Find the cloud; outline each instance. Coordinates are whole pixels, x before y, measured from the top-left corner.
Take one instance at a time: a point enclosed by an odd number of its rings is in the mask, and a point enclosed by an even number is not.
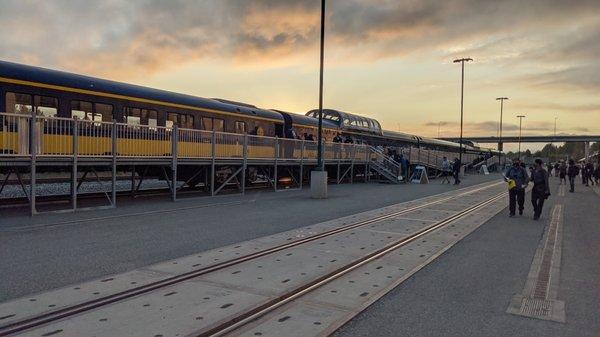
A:
[[[566,112],[589,113],[600,113],[600,104],[569,104],[547,103],[537,103],[533,104],[523,103],[517,103],[514,107],[521,109],[530,109],[550,111],[562,111]]]
[[[498,129],[498,121],[483,121],[481,122],[465,122],[463,125],[463,131],[466,139],[469,136],[484,136],[497,135]],[[529,121],[523,120],[523,134],[533,135],[544,134],[550,134],[553,130],[554,126],[553,122],[537,121]],[[421,134],[423,131],[423,127],[431,129],[433,127],[437,127],[439,122],[444,127],[442,136],[453,133],[457,133],[460,129],[460,124],[456,122],[445,121],[435,122],[426,122],[421,125],[420,132]],[[514,135],[518,133],[519,129],[519,125],[515,123],[511,123],[503,122],[503,135]],[[573,131],[585,132],[590,131],[586,128],[580,128],[574,128]]]
[[[95,3],[92,11],[88,2],[63,0],[47,1],[8,1],[3,1],[0,19],[3,23],[0,58],[119,78],[140,76],[188,63],[206,59],[228,60],[238,66],[259,64],[263,67],[306,64],[306,56],[314,60],[317,51],[319,31],[319,0],[256,0],[252,1],[222,0],[195,1],[175,0],[122,1],[110,0]],[[438,57],[446,58],[467,53],[481,61],[522,57],[534,57],[564,64],[565,58],[590,59],[598,54],[598,32],[588,27],[598,27],[588,23],[598,18],[600,2],[593,0],[578,0],[567,2],[560,0],[509,1],[483,0],[408,0],[402,1],[380,0],[346,0],[329,2],[327,21],[327,49],[338,56],[333,62],[371,62],[380,58],[401,57],[410,54],[438,53]],[[540,78],[533,75],[530,79],[536,86],[557,83],[597,87],[599,81],[590,68],[574,64],[572,68],[543,73]],[[588,22],[587,28],[577,29],[581,22]],[[576,38],[566,35],[564,31],[577,33]],[[546,46],[552,55],[543,54]],[[544,39],[545,34],[550,36],[550,42]],[[522,36],[537,36],[533,40]]]
[[[577,65],[561,70],[538,73],[524,76],[520,78],[531,85],[535,87],[547,88],[578,89],[597,91],[600,87],[600,64],[587,64],[583,65]]]

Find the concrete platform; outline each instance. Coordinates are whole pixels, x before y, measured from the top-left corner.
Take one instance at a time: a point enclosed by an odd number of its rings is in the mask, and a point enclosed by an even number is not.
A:
[[[274,234],[362,212],[455,190],[456,186],[439,184],[434,180],[430,185],[398,185],[357,183],[352,185],[329,185],[329,198],[322,200],[310,199],[310,189],[276,192],[264,191],[250,192],[243,196],[236,195],[181,199],[176,204],[163,199],[142,198],[112,210],[101,210],[68,214],[47,214],[39,217],[13,216],[3,210],[0,219],[0,279],[0,302],[38,292],[57,288],[131,270],[204,251]],[[465,178],[460,188],[497,179],[497,176],[472,175]]]
[[[600,286],[600,251],[598,247],[600,240],[600,207],[600,196],[590,188],[577,184],[575,193],[564,192],[564,187],[558,186],[558,178],[551,177],[552,195],[546,204],[540,221],[533,221],[529,194],[527,194],[524,217],[507,218],[506,211],[500,213],[433,262],[368,308],[336,332],[334,336],[575,336],[597,336],[600,330],[599,316]],[[548,230],[558,206],[563,214],[557,218],[562,220],[561,259],[556,261],[557,251],[553,251],[554,261],[545,301],[562,301],[564,323],[560,323],[560,316],[537,318],[510,313],[515,298],[535,298],[528,290],[528,280],[535,279],[540,271],[539,248],[547,246]],[[559,303],[555,309],[555,314],[561,310]]]
[[[261,305],[311,281],[319,278],[407,236],[431,225],[430,212],[436,212],[435,221],[450,217],[459,211],[434,210],[437,204],[444,205],[460,198],[486,200],[504,191],[504,184],[495,182],[438,195],[420,202],[425,207],[431,207],[433,211],[416,212],[412,211],[393,215],[394,222],[386,221],[389,231],[381,231],[376,227],[359,227],[324,238],[232,266],[169,286],[163,289],[134,297],[39,328],[24,332],[25,336],[53,335],[62,336],[138,336],[157,335],[170,336],[198,334],[231,319],[237,314]],[[137,283],[151,282],[161,275],[166,278],[199,265],[215,264],[220,259],[247,251],[273,246],[312,232],[319,233],[329,228],[371,219],[381,214],[389,214],[396,209],[408,210],[412,203],[403,203],[361,213],[258,239],[146,267],[136,271],[27,297],[0,305],[0,316],[5,324],[89,300],[91,296],[105,296],[119,291],[134,278]],[[385,272],[396,277],[382,279],[381,289],[390,289],[386,282],[393,284],[399,278],[406,277],[449,247],[504,207],[505,200],[501,199],[481,210],[476,211],[448,226],[402,248],[401,253],[394,252],[377,263],[395,267],[396,273]],[[327,288],[323,294],[316,293],[310,302],[342,299],[347,297],[332,296]],[[360,296],[358,305],[377,298],[380,292],[374,292],[371,297]],[[357,309],[349,304],[350,308],[342,311],[344,318]],[[332,325],[322,325],[321,331],[336,328],[339,319]],[[356,284],[372,288],[368,283],[373,281],[368,278]],[[275,335],[288,335],[284,329],[270,331]],[[365,271],[358,269],[356,273],[362,275]],[[358,276],[347,275],[353,279]],[[344,305],[334,302],[338,307]]]

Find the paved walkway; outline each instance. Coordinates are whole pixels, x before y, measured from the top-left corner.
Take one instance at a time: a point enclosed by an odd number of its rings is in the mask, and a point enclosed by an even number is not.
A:
[[[244,196],[226,196],[183,199],[174,204],[163,199],[156,200],[144,198],[120,205],[118,209],[64,214],[47,214],[34,217],[22,216],[18,217],[0,216],[0,291],[0,302],[26,295],[123,272],[156,263],[239,242],[273,234],[353,214],[456,189],[456,187],[433,180],[429,185],[399,185],[358,183],[351,185],[330,185],[330,197],[325,200],[314,200],[309,198],[310,190],[275,192],[266,191],[249,193]],[[463,180],[460,188],[499,178],[494,175],[489,176],[470,175]]]
[[[575,193],[561,192],[557,179],[551,178],[553,196],[546,203],[541,221],[533,221],[530,199],[528,194],[524,217],[508,218],[506,212],[500,213],[450,250],[395,289],[336,332],[335,336],[488,336],[598,336],[600,332],[599,308],[600,298],[600,250],[598,246],[600,239],[600,196],[589,187],[577,185]],[[551,221],[556,206],[562,209],[562,255],[558,273],[550,274],[558,277],[550,280],[549,294],[565,304],[565,323],[515,315],[507,312],[514,297],[524,294],[533,261],[535,271],[536,252],[539,246],[547,246],[544,233]]]

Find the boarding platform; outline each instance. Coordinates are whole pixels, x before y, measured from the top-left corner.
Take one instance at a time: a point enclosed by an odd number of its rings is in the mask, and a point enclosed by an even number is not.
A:
[[[312,141],[171,127],[142,125],[77,119],[0,113],[0,198],[9,181],[19,188],[20,195],[29,205],[31,215],[38,213],[38,200],[44,196],[41,181],[50,173],[62,173],[53,181],[69,185],[69,192],[62,196],[70,204],[61,211],[78,209],[82,185],[97,184],[96,193],[106,201],[101,207],[117,207],[118,180],[130,178],[130,194],[135,196],[146,179],[162,180],[171,200],[177,200],[179,192],[197,189],[214,196],[227,190],[244,194],[249,185],[262,184],[274,190],[296,188],[300,189],[309,184],[310,173],[317,165],[317,143]],[[377,181],[382,181],[395,184],[408,181],[413,166],[420,165],[428,168],[433,175],[440,170],[443,157],[451,158],[454,153],[411,146],[400,147],[394,150],[409,160],[410,166],[403,167],[381,149],[364,144],[351,144],[324,142],[322,151],[325,168],[332,184]],[[463,157],[467,163],[477,156],[465,153]]]

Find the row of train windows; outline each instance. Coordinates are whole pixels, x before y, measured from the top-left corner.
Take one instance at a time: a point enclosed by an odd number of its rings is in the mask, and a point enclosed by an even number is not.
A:
[[[31,114],[34,108],[37,116],[53,117],[57,117],[58,111],[58,99],[51,97],[15,93],[9,92],[6,95],[6,113]],[[110,122],[113,120],[113,106],[108,104],[96,103],[84,101],[71,101],[71,117],[84,120]],[[146,125],[154,127],[158,126],[158,114],[156,110],[128,107],[123,108],[123,122],[132,125]],[[195,124],[194,120],[194,116],[185,114],[173,113],[166,112],[165,126],[170,127],[177,126],[181,128],[193,129]],[[224,120],[210,117],[200,117],[201,129],[212,131],[224,131]],[[241,121],[235,121],[235,132],[243,134],[247,132],[246,122]]]

